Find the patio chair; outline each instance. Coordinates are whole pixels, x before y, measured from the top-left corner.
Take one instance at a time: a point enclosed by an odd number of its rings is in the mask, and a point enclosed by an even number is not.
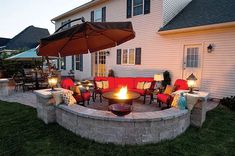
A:
[[[159,104],[159,106],[160,108],[163,103],[166,104],[168,108],[171,106],[171,101],[172,103],[173,97],[172,98],[171,94],[168,94],[160,93],[161,94],[157,94],[157,100]],[[188,85],[186,80],[181,79],[177,79],[174,84],[174,91],[181,90],[188,90]]]
[[[14,91],[20,91],[18,90],[23,89],[23,78],[22,74],[16,73],[18,74],[14,74],[13,76],[13,80],[15,85]]]
[[[89,91],[85,90],[84,91],[80,90],[81,94],[78,94],[74,93],[73,96],[76,100],[78,104],[79,104],[81,101],[83,106],[85,105],[85,101],[87,101],[88,106],[89,104],[89,103],[91,95]],[[67,78],[63,79],[61,82],[61,86],[62,88],[70,90],[72,86],[73,88],[75,85],[73,81],[71,80],[73,79]]]
[[[33,90],[35,87],[35,82],[32,77],[28,76],[25,76],[23,80],[23,92],[27,91],[25,90],[29,90],[33,91]]]

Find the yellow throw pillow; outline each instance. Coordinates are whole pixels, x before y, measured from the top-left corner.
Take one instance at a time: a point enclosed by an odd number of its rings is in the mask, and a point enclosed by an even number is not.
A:
[[[59,104],[63,103],[63,101],[62,92],[56,92],[52,93],[53,98],[55,101],[55,105],[59,105]]]
[[[103,88],[103,84],[102,81],[97,81],[95,82],[97,87],[98,88],[102,89]]]
[[[144,82],[138,82],[137,85],[137,87],[135,88],[139,89],[143,89],[144,87]]]
[[[69,90],[73,91],[74,94],[81,95],[81,92],[79,87],[77,86],[73,86],[69,88],[71,89]]]
[[[169,85],[167,85],[165,90],[164,93],[165,94],[166,94],[170,95],[173,91],[173,86]]]
[[[178,104],[180,96],[181,95],[177,94],[174,96],[174,98],[171,105],[172,107],[179,108]]]
[[[102,81],[103,83],[103,89],[108,89],[109,87],[109,82],[107,81]]]
[[[149,89],[151,86],[151,82],[145,82],[144,84],[144,88],[142,89]]]
[[[72,105],[77,103],[75,98],[73,96],[71,92],[65,92],[61,95],[63,96],[64,103],[68,105]]]

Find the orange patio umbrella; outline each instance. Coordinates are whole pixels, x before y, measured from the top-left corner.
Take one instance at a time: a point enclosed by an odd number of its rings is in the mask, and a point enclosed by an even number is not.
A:
[[[48,37],[40,39],[40,44],[38,48],[38,55],[41,56],[61,56],[61,57],[80,54],[84,54],[90,52],[90,53],[109,48],[119,45],[125,42],[134,38],[135,37],[135,33],[132,26],[132,22],[84,22],[83,17],[80,19],[83,23],[76,25],[72,26],[72,27],[65,30],[60,31],[63,26],[59,28],[56,32]],[[79,19],[68,22],[70,23]]]

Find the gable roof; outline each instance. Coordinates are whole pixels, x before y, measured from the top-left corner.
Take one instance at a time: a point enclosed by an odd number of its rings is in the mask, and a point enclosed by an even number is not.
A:
[[[25,29],[10,40],[6,45],[6,49],[16,50],[19,49],[30,49],[36,47],[39,43],[40,39],[46,37],[50,35],[48,29],[40,28],[32,26],[30,26],[26,28]]]
[[[103,2],[108,1],[106,0],[90,0],[90,1],[73,9],[66,12],[58,16],[53,18],[53,19],[50,20],[52,21],[57,21],[59,20],[75,14],[84,10],[92,7]]]
[[[230,22],[234,22],[235,20],[235,0],[192,0],[181,12],[166,25],[163,27],[159,29],[159,31],[163,31],[179,29],[186,28],[201,26]]]
[[[4,46],[12,39],[8,38],[4,38],[0,37],[0,47]]]

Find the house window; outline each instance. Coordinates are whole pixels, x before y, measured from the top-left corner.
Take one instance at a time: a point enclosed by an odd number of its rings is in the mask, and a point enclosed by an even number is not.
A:
[[[79,54],[81,55],[76,55],[75,62],[76,66],[76,70],[83,71],[83,54]]]
[[[72,62],[72,70],[74,70],[74,54],[71,58]]]
[[[197,68],[199,65],[199,58],[198,60],[199,53],[199,49],[198,47],[194,48],[196,47],[192,48],[187,48],[186,64],[186,67]]]
[[[122,64],[123,64],[126,65],[124,64],[134,65],[135,63],[135,49],[123,49],[122,54]]]
[[[135,16],[143,14],[149,14],[150,12],[150,8],[151,8],[150,4],[151,0],[127,0],[127,5],[126,3],[127,7],[127,18],[132,18],[130,17]]]
[[[71,20],[69,19],[69,20],[64,21],[61,23],[61,26],[65,25],[64,27],[61,28],[63,30],[63,29],[66,29],[71,27],[71,23],[69,23]],[[69,24],[67,24],[68,22]],[[65,25],[66,24],[66,25]]]
[[[143,0],[133,0],[133,16],[134,16],[138,15],[143,14],[143,9],[144,3],[143,5]]]
[[[98,9],[94,11],[94,22],[101,22],[102,20],[102,9]]]
[[[80,55],[76,55],[76,70],[80,70]]]
[[[62,57],[60,61],[61,65],[60,63],[61,67],[60,65],[61,69],[66,70],[66,57]]]

